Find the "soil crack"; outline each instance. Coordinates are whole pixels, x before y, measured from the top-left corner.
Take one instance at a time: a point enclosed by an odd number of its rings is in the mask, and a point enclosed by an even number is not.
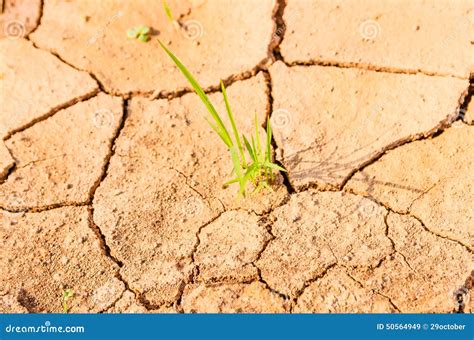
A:
[[[274,23],[274,31],[272,34],[272,38],[268,47],[268,53],[270,58],[274,61],[279,60],[283,60],[280,52],[280,45],[284,38],[286,30],[286,25],[283,19],[284,11],[286,7],[286,0],[277,0],[272,16]]]
[[[4,142],[5,141],[9,140],[12,136],[29,128],[38,123],[46,120],[51,117],[59,111],[70,107],[80,102],[86,101],[95,97],[100,93],[100,89],[96,89],[79,97],[74,98],[70,100],[51,109],[50,111],[43,115],[34,119],[28,123],[22,126],[12,130],[5,136],[3,138]]]
[[[357,172],[361,172],[367,167],[373,164],[381,158],[387,152],[412,142],[435,138],[440,135],[456,121],[462,121],[462,115],[469,102],[472,95],[469,91],[469,86],[461,95],[458,101],[458,105],[454,112],[449,115],[435,127],[428,131],[406,137],[392,143],[384,147],[379,151],[374,154],[374,156],[352,171],[343,181],[338,190],[344,190],[346,185],[354,176]]]
[[[43,15],[44,5],[44,0],[40,0],[39,9],[39,13],[38,17],[36,21],[36,25],[28,34],[25,38],[30,41],[29,36],[38,29],[41,24],[42,19]],[[5,6],[5,2],[7,1],[2,1],[2,5]]]
[[[199,267],[196,263],[195,261],[195,257],[198,248],[201,243],[200,234],[202,230],[222,216],[226,211],[222,211],[215,217],[206,223],[200,226],[195,235],[196,237],[196,243],[195,243],[191,253],[190,257],[194,266],[193,274],[191,278],[190,283],[195,283],[197,278],[199,275]]]
[[[377,291],[372,290],[374,293],[378,295],[387,299],[390,304],[398,313],[402,313],[401,309],[395,305],[391,298]],[[368,289],[362,282],[358,280],[349,273],[346,271],[344,271],[346,275],[352,279],[355,282],[365,289]]]
[[[420,223],[424,230],[437,237],[456,243],[462,247],[470,253],[474,255],[474,251],[471,247],[459,240],[453,239],[447,236],[442,235],[435,232],[429,229],[420,218],[410,212],[398,211],[388,206],[382,202],[369,195],[369,196],[362,195],[358,193],[349,190],[345,190],[345,191],[357,196],[366,198],[383,207],[388,211],[396,214],[410,217],[416,219]],[[400,255],[403,255],[398,252]]]
[[[306,289],[308,287],[313,283],[320,279],[321,279],[328,273],[330,269],[334,268],[338,264],[337,261],[333,263],[324,268],[324,270],[318,275],[312,278],[305,281],[302,288],[298,290],[294,297],[292,301],[292,306],[291,304],[290,312],[292,312],[294,307],[297,303],[299,299]]]
[[[94,213],[94,209],[92,205],[88,205],[89,219],[89,225],[91,229],[94,233],[99,241],[99,243],[104,255],[117,265],[117,270],[115,274],[115,277],[124,284],[125,288],[120,296],[107,307],[103,309],[102,313],[103,312],[111,308],[121,299],[123,295],[127,290],[132,292],[135,296],[135,298],[138,302],[138,297],[137,292],[131,289],[129,284],[122,276],[120,271],[123,266],[123,262],[113,255],[109,246],[106,241],[106,238],[99,227],[96,225],[93,219]]]
[[[48,205],[29,207],[10,208],[0,204],[0,208],[11,213],[20,212],[40,212],[59,208],[67,206],[83,206],[92,205],[95,193],[100,184],[106,177],[111,158],[114,154],[114,150],[115,142],[124,126],[127,113],[128,102],[126,101],[122,105],[122,109],[123,111],[119,125],[113,135],[109,140],[108,144],[109,150],[108,154],[104,158],[100,176],[90,188],[87,201],[81,202],[62,202]],[[15,171],[17,165],[14,165],[9,171],[9,175]],[[38,162],[37,161],[31,162],[30,163]],[[21,167],[26,166],[27,164]],[[48,117],[44,119],[50,118]],[[4,180],[8,179],[8,177]],[[37,160],[42,161],[44,160]]]
[[[371,71],[378,72],[388,73],[403,74],[412,75],[421,74],[429,76],[440,77],[449,77],[466,80],[469,79],[464,77],[453,75],[449,73],[429,72],[417,69],[407,69],[387,67],[380,66],[372,64],[365,63],[351,62],[342,62],[327,60],[314,60],[312,59],[304,61],[302,60],[298,60],[291,62],[286,62],[282,56],[282,60],[288,67],[297,66],[317,66],[330,67],[347,68],[351,68]]]

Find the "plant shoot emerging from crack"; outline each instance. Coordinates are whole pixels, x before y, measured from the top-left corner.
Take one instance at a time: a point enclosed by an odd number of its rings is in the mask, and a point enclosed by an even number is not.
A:
[[[254,119],[255,129],[255,135],[252,135],[250,140],[243,135],[238,131],[223,82],[221,80],[221,88],[226,108],[227,113],[231,126],[232,136],[227,128],[208,97],[204,91],[193,76],[178,58],[159,41],[161,46],[183,74],[189,82],[207,109],[211,116],[213,121],[206,119],[211,127],[226,145],[230,154],[235,178],[225,183],[225,186],[235,183],[239,183],[239,195],[246,196],[249,182],[254,188],[253,192],[257,192],[264,188],[271,189],[270,185],[274,178],[274,171],[287,171],[273,162],[271,148],[272,131],[269,118],[267,119],[266,130],[266,147],[263,151],[259,130],[259,124],[256,114]]]

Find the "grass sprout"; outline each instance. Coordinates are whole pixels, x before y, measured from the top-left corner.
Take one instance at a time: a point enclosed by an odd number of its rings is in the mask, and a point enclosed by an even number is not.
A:
[[[239,133],[229,101],[226,89],[221,80],[221,89],[223,96],[228,117],[232,128],[228,129],[208,97],[195,78],[179,59],[159,40],[161,46],[189,82],[207,109],[211,117],[206,119],[211,127],[225,144],[229,151],[233,167],[234,178],[223,184],[227,186],[235,183],[239,183],[239,195],[246,196],[247,192],[248,184],[252,184],[254,194],[264,188],[271,189],[270,185],[274,178],[274,171],[278,171],[287,172],[284,168],[278,165],[273,162],[271,149],[272,131],[270,122],[267,118],[266,131],[266,145],[265,150],[263,150],[260,136],[258,119],[256,114],[254,119],[255,131],[250,140],[245,136]]]
[[[74,295],[74,293],[72,289],[67,289],[63,290],[62,304],[64,314],[69,312],[69,307],[68,302]]]
[[[138,26],[128,30],[127,32],[127,36],[132,39],[137,39],[141,41],[142,42],[148,42],[150,39],[150,28],[147,26],[141,25],[143,26]]]

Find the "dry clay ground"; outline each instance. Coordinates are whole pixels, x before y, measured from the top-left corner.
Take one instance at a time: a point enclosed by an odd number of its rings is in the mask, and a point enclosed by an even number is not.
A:
[[[63,289],[73,289],[70,312],[472,312],[474,233],[474,105],[469,88],[473,65],[474,6],[471,0],[442,1],[218,0],[168,1],[179,26],[168,21],[159,1],[2,1],[0,52],[1,111],[0,116],[0,312],[60,312]],[[229,155],[202,117],[208,116],[196,95],[157,44],[157,37],[166,43],[198,77],[220,112],[225,112],[217,84],[224,79],[238,123],[248,132],[255,112],[262,123],[269,114],[273,123],[275,156],[289,171],[269,191],[236,201],[236,187],[224,189],[220,184],[229,179]],[[125,30],[140,24],[152,27],[152,39],[148,44],[126,38]]]

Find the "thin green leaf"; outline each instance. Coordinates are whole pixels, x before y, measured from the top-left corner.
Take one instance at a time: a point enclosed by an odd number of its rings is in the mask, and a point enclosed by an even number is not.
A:
[[[138,38],[141,42],[148,42],[150,39],[149,35],[145,34],[140,34]]]
[[[253,194],[257,194],[259,192],[264,188],[266,189],[270,189],[271,191],[271,188],[266,181],[262,181],[262,183],[261,181],[255,189],[254,188]]]
[[[224,183],[225,188],[226,187],[230,185],[231,184],[236,183],[240,181],[238,178],[237,178],[230,180]]]
[[[174,21],[173,15],[171,10],[168,4],[165,0],[163,0],[163,7],[167,17],[168,17],[169,21]]]
[[[244,176],[244,180],[247,181],[251,179],[254,179],[256,174],[258,170],[258,164],[256,163],[252,163],[252,164],[247,170]]]
[[[228,150],[230,151],[233,164],[236,176],[237,181],[238,180],[240,187],[239,193],[240,193],[245,196],[245,183],[242,174],[242,170],[238,154],[235,148],[236,147],[232,147]]]
[[[254,136],[251,136],[252,147],[255,157],[255,162],[258,162],[259,161],[258,156],[259,158],[258,151],[255,145],[255,141]]]
[[[218,126],[214,124],[206,117],[205,119],[211,127],[219,136],[223,141],[223,142],[227,144],[226,141],[224,133],[220,130]]]
[[[253,190],[253,194],[258,194],[261,190],[262,188],[263,190],[263,186],[262,183],[259,183],[255,189]]]
[[[226,89],[223,82],[221,80],[221,88],[226,108],[228,115],[232,128],[237,146],[239,150],[243,166],[246,167],[246,163],[243,146],[242,145],[238,130],[237,129],[235,121],[229,102],[227,94]]]
[[[254,152],[249,142],[245,136],[244,134],[243,136],[244,142],[248,152],[252,160],[252,161],[256,162],[257,160]]]
[[[189,82],[204,104],[216,122],[218,127],[222,131],[223,139],[225,143],[229,148],[233,146],[232,140],[225,126],[211,102],[199,84],[193,76],[189,71],[183,64],[172,52],[168,50],[162,42],[158,40],[159,43],[168,55],[174,62]]]
[[[287,170],[280,166],[276,164],[268,162],[264,162],[263,165],[266,167],[280,171],[285,172],[287,172]]]
[[[139,30],[139,34],[145,35],[149,33],[150,32],[150,28],[147,26],[140,26],[138,30]]]
[[[256,152],[258,161],[259,160],[261,160],[261,155],[262,157],[261,150],[261,143],[259,130],[258,119],[257,114],[255,114],[255,137],[257,145],[257,150]]]
[[[271,162],[272,160],[271,148],[272,132],[270,121],[270,119],[267,119],[267,128],[266,133],[267,137],[266,144],[266,160],[267,162]]]

